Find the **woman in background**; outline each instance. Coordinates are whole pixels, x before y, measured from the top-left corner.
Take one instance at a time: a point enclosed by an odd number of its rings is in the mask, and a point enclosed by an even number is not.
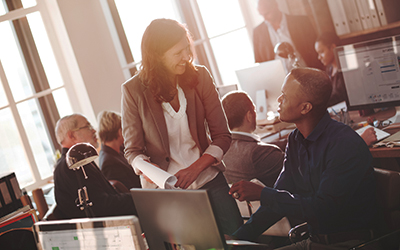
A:
[[[99,166],[101,171],[108,180],[116,180],[125,185],[125,187],[129,189],[134,188],[140,188],[141,186],[139,177],[135,173],[123,154],[123,150],[124,140],[122,136],[121,117],[118,113],[110,111],[102,111],[98,116],[99,127],[98,132],[101,143],[101,148],[99,156]]]
[[[315,43],[315,49],[318,54],[318,58],[326,68],[326,71],[331,80],[332,84],[332,91],[331,96],[328,103],[328,106],[332,106],[341,102],[346,101],[347,97],[347,92],[345,86],[342,72],[338,72],[338,64],[335,57],[334,52],[335,48],[340,45],[340,40],[338,36],[334,33],[327,32],[320,35],[317,39]],[[369,147],[371,145],[377,141],[376,133],[374,128],[369,128],[361,134],[361,136]]]
[[[193,42],[188,30],[177,21],[169,19],[157,19],[152,21],[145,31],[142,40],[141,48],[142,52],[142,63],[139,73],[122,85],[122,119],[123,135],[125,139],[125,155],[129,162],[134,168],[137,174],[142,174],[135,166],[138,161],[148,161],[177,177],[176,187],[184,189],[205,189],[209,191],[210,199],[214,206],[217,218],[221,222],[223,234],[232,234],[243,222],[235,200],[228,194],[229,188],[222,172],[226,169],[221,159],[230,146],[231,136],[227,126],[227,122],[211,75],[204,66],[194,66],[193,61]],[[156,188],[155,184],[146,181],[144,175],[141,179],[143,188]]]
[[[347,93],[345,88],[344,81],[342,73],[338,71],[338,65],[335,58],[334,53],[335,48],[340,45],[340,41],[336,34],[332,33],[322,33],[317,39],[315,43],[315,49],[318,54],[318,58],[321,62],[326,68],[326,71],[331,80],[332,84],[332,93],[329,101],[327,106],[332,106],[338,103],[345,101],[347,97]]]

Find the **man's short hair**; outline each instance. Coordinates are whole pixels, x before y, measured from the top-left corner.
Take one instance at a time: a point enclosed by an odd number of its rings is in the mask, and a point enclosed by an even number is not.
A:
[[[250,111],[254,110],[254,105],[250,97],[246,92],[240,91],[233,91],[228,93],[223,97],[222,102],[223,107],[227,118],[229,127],[231,130],[238,127],[242,125],[246,114]]]
[[[290,71],[289,76],[294,78],[298,82],[299,82],[303,91],[307,97],[308,101],[313,105],[313,109],[317,110],[319,112],[325,112],[327,107],[328,102],[330,98],[332,90],[332,86],[331,81],[329,77],[325,72],[314,68],[301,67],[297,68],[294,68]]]
[[[118,138],[118,132],[120,128],[121,130],[121,115],[115,112],[111,111],[103,111],[99,113],[98,118],[99,127],[98,131],[99,137],[101,142],[108,142]]]
[[[71,115],[65,116],[58,120],[56,124],[55,131],[57,141],[61,146],[62,144],[62,143],[66,137],[68,132],[78,127],[78,124],[77,117],[84,117],[83,115],[77,114],[73,114]]]

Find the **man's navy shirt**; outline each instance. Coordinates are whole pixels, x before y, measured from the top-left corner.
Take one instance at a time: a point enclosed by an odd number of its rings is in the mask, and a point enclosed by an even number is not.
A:
[[[360,229],[369,229],[374,226],[377,210],[375,181],[371,164],[372,157],[368,147],[360,136],[348,126],[331,119],[327,112],[308,137],[304,138],[297,128],[289,135],[285,158],[284,167],[276,183],[274,189],[266,187],[262,190],[261,199],[261,207],[252,216],[249,221],[234,233],[237,238],[242,239],[254,240],[265,230],[284,216],[300,220],[307,221],[311,233],[323,234],[350,231]]]

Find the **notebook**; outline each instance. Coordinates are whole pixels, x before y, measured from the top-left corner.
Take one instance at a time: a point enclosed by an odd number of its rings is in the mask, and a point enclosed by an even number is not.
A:
[[[221,232],[219,224],[214,215],[213,208],[206,190],[182,190],[160,189],[137,189],[133,188],[131,192],[141,223],[149,249],[164,250],[180,249],[191,250],[201,250],[214,249],[218,250],[235,249],[260,249],[261,246],[265,248],[265,245],[244,241],[230,241],[226,242],[224,236]]]
[[[37,243],[38,249],[49,250],[60,250],[64,249],[85,250],[110,250],[119,249],[146,250],[145,244],[141,234],[141,230],[137,216],[117,216],[113,217],[93,218],[88,218],[65,220],[45,221],[34,223],[34,232]]]

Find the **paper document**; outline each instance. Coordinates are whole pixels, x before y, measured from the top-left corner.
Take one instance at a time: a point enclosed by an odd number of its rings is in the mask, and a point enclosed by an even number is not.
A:
[[[137,167],[142,173],[153,181],[159,188],[164,189],[177,189],[174,186],[177,181],[177,178],[169,173],[150,163],[143,160],[139,160],[135,163],[135,167]]]
[[[377,128],[374,128],[375,132],[376,132],[377,140],[378,141],[387,137],[391,135],[390,134],[384,131]],[[367,129],[373,126],[369,125],[366,125],[368,126],[365,126],[361,128],[356,130],[356,132],[360,135]]]

